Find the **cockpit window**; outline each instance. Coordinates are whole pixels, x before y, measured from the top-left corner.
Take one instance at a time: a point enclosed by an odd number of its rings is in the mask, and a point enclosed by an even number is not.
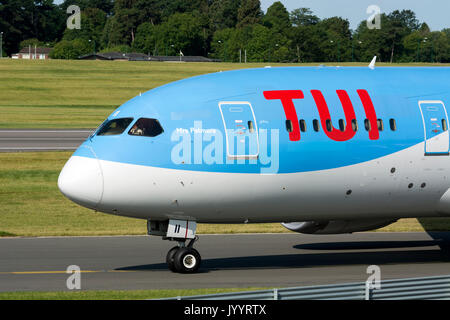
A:
[[[133,118],[122,118],[118,119],[115,119],[108,122],[100,128],[100,129],[97,134],[98,136],[115,135],[119,135],[123,133],[133,120]]]
[[[131,135],[138,136],[155,137],[159,135],[164,132],[164,131],[161,125],[157,119],[141,118],[133,125],[133,126],[128,133]]]

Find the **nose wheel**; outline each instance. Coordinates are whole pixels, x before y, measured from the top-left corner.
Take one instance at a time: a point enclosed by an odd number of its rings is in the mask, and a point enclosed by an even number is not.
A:
[[[163,240],[176,241],[179,245],[170,249],[167,254],[166,259],[168,267],[172,272],[183,273],[194,273],[198,271],[201,263],[201,257],[198,251],[193,248],[194,243],[200,239],[196,235],[196,229],[197,225],[195,221],[179,220],[170,219],[166,221],[154,221],[148,220],[147,223],[148,235],[161,236]],[[190,240],[187,246],[185,242]]]
[[[166,260],[168,267],[172,272],[185,273],[193,273],[197,272],[200,266],[201,262],[201,257],[198,251],[192,247],[194,242],[198,240],[198,236],[197,238],[191,240],[188,246],[184,246],[185,242],[179,242],[179,246],[173,247],[167,254]]]

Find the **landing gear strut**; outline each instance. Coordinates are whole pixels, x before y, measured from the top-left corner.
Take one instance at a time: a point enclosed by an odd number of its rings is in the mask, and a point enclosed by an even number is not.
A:
[[[166,260],[168,267],[172,272],[185,273],[194,273],[198,271],[201,263],[201,257],[198,251],[192,247],[199,238],[195,235],[196,229],[196,222],[192,221],[172,220],[161,222],[148,220],[148,234],[162,236],[164,240],[177,241],[179,245],[170,249],[166,256]],[[190,240],[188,244],[186,246],[186,240]]]

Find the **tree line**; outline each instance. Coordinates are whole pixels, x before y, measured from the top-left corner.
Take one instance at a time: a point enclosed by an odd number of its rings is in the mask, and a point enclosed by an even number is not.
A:
[[[349,20],[339,17],[320,19],[308,8],[299,8],[289,12],[280,1],[274,2],[264,14],[259,0],[66,0],[58,6],[51,0],[1,0],[0,5],[0,32],[4,32],[4,48],[7,54],[15,53],[23,47],[33,45],[54,47],[53,58],[75,59],[84,54],[109,51],[138,52],[154,55],[201,55],[229,62],[237,62],[245,59],[249,62],[329,62],[370,61],[375,54],[384,62],[450,62],[450,28],[432,32],[425,22],[420,22],[412,10],[395,11],[381,15],[381,29],[369,29],[365,20],[360,23],[356,30],[351,30]],[[67,29],[66,21],[69,16],[66,11],[71,4],[81,7],[81,29]]]

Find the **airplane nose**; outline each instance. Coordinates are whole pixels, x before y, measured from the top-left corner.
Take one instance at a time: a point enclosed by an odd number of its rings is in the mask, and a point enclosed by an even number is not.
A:
[[[95,210],[100,203],[103,193],[103,176],[100,163],[90,148],[88,148],[93,157],[92,158],[76,156],[72,156],[65,165],[60,174],[58,180],[58,189],[68,198],[78,204]]]

